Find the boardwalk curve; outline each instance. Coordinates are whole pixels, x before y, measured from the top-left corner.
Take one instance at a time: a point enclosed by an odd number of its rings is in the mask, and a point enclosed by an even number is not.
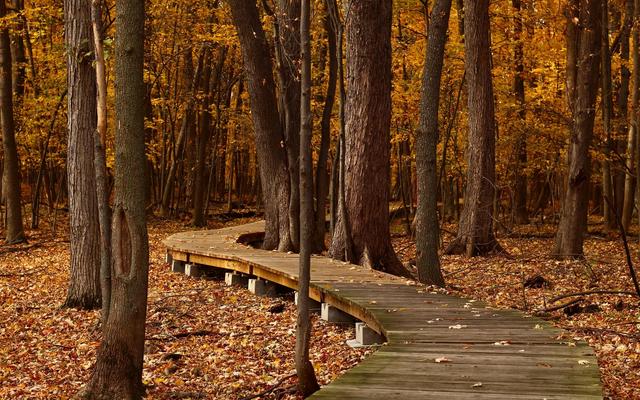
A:
[[[512,310],[495,310],[480,302],[447,295],[432,293],[401,278],[323,257],[312,257],[310,295],[314,300],[328,304],[353,316],[386,338],[387,343],[369,357],[315,394],[314,399],[477,399],[602,399],[599,369],[592,349],[583,342],[563,343],[555,338],[562,332],[546,322]],[[262,221],[218,230],[183,232],[171,236],[164,241],[168,255],[177,262],[224,269],[264,279],[293,289],[297,289],[298,255],[255,249],[243,243],[260,240],[264,227]]]

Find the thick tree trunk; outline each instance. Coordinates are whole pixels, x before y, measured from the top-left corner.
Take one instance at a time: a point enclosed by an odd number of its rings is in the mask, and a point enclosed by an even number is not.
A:
[[[300,24],[301,52],[300,56],[302,63],[301,69],[300,138],[300,161],[299,165],[300,199],[300,247],[298,301],[298,309],[296,329],[296,345],[295,364],[298,377],[298,390],[306,398],[319,389],[318,384],[313,367],[309,359],[309,352],[311,332],[311,322],[309,312],[309,287],[310,281],[312,242],[314,230],[313,225],[313,172],[311,143],[312,135],[311,90],[311,55],[310,32],[310,0],[302,0]]]
[[[11,46],[8,28],[4,27],[0,31],[0,110],[3,148],[4,152],[4,159],[2,192],[6,209],[6,226],[5,239],[8,244],[19,243],[26,241],[23,226],[21,204],[21,192],[19,159],[15,137],[15,131],[13,111]],[[7,13],[6,6],[3,1],[0,7],[0,17],[5,17]]]
[[[144,393],[142,377],[148,282],[148,238],[146,224],[146,188],[148,183],[145,174],[146,162],[144,132],[144,105],[145,87],[143,77],[144,28],[144,2],[139,0],[119,0],[116,4],[117,15],[115,53],[116,105],[115,197],[112,236],[113,241],[112,284],[110,311],[108,318],[103,326],[103,339],[97,354],[97,361],[90,381],[79,396],[86,399],[141,399]]]
[[[514,197],[514,215],[516,224],[524,224],[528,223],[527,197],[528,182],[527,177],[524,171],[527,166],[527,133],[525,99],[524,65],[523,32],[523,25],[521,11],[521,0],[512,0],[512,6],[514,10],[514,43],[515,41],[514,56],[515,71],[514,78],[514,92],[518,109],[518,115],[521,124],[517,134],[516,146],[515,150],[516,158]]]
[[[419,281],[424,283],[444,286],[444,280],[440,266],[440,262],[438,254],[439,244],[439,225],[437,209],[438,183],[439,179],[437,173],[437,148],[439,132],[438,122],[441,78],[450,12],[452,0],[438,0],[433,7],[430,19],[421,93],[420,122],[416,137],[416,157],[418,189],[418,201],[416,219],[416,263]],[[428,11],[425,7],[425,19]]]
[[[94,156],[94,138],[97,120],[96,105],[96,76],[92,65],[94,60],[92,56],[94,49],[93,32],[91,20],[91,0],[65,0],[65,26],[67,51],[68,115],[67,129],[68,133],[67,167],[69,202],[71,263],[69,286],[64,306],[88,309],[99,307],[101,303],[100,276],[100,237]]]
[[[586,232],[588,207],[590,176],[590,165],[589,148],[592,139],[595,114],[595,102],[597,93],[600,61],[600,42],[601,6],[598,0],[570,0],[568,5],[567,32],[567,94],[573,120],[569,152],[569,161],[568,182],[562,207],[560,222],[555,242],[554,255],[561,258],[582,256],[584,236]]]
[[[289,207],[290,183],[282,128],[279,118],[275,93],[275,86],[272,73],[273,70],[268,46],[256,5],[254,0],[229,0],[234,21],[243,53],[244,65],[250,98],[256,145],[266,219],[264,249],[277,249],[285,251],[292,249],[289,221]]]
[[[450,254],[465,254],[469,257],[478,255],[482,255],[502,250],[493,233],[493,206],[495,194],[495,128],[494,101],[491,68],[489,0],[464,0],[465,18],[465,66],[468,89],[469,133],[467,179],[464,197],[464,206],[460,220],[457,237],[449,246],[446,252]]]
[[[290,181],[289,217],[291,241],[294,249],[299,249],[300,223],[299,161],[300,141],[300,74],[299,70],[300,44],[300,17],[301,5],[300,0],[278,0],[276,16],[278,20],[278,40],[279,62],[280,90],[283,118],[282,117]]]
[[[398,259],[391,245],[389,230],[389,170],[390,154],[389,145],[391,106],[391,1],[363,0],[350,3],[347,25],[347,50],[346,54],[347,70],[347,89],[345,109],[346,120],[345,135],[345,207],[341,208],[338,224],[331,243],[330,253],[334,258],[343,259],[346,252],[353,254],[350,261],[398,275],[411,276]],[[353,248],[345,250],[350,238]]]

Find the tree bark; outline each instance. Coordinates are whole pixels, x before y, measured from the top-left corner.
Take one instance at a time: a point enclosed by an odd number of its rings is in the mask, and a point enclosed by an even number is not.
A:
[[[589,148],[592,139],[595,114],[595,105],[600,67],[600,44],[601,6],[598,0],[570,0],[567,11],[567,94],[572,117],[571,140],[570,138],[568,180],[553,252],[556,257],[563,258],[579,257],[583,255],[583,243],[587,225],[590,173],[590,163]]]
[[[144,132],[144,110],[145,86],[143,76],[144,30],[145,9],[143,0],[118,0],[116,8],[115,77],[116,146],[115,153],[115,196],[112,233],[113,245],[111,276],[112,287],[109,317],[103,327],[103,340],[98,350],[97,359],[90,381],[79,395],[86,399],[141,399],[144,393],[142,377],[148,282],[148,238],[146,224],[146,164]]]
[[[20,175],[19,159],[15,137],[15,131],[13,109],[11,45],[8,28],[4,27],[0,31],[0,110],[4,157],[2,191],[6,209],[6,226],[5,239],[7,243],[11,244],[25,242],[26,238],[24,233],[22,217]],[[5,17],[7,13],[5,2],[0,2],[0,17]]]
[[[107,109],[107,90],[106,67],[103,45],[102,4],[100,0],[92,0],[91,7],[91,14],[95,55],[95,68],[97,95],[97,123],[94,138],[94,166],[95,170],[99,220],[100,238],[100,282],[102,297],[102,322],[106,323],[109,313],[111,290],[111,275],[110,271],[111,261],[111,210],[109,202],[108,174],[106,162]]]
[[[292,249],[289,219],[289,207],[290,185],[282,126],[278,115],[272,64],[266,39],[256,5],[254,0],[229,0],[234,21],[243,53],[245,73],[250,98],[256,146],[265,211],[265,238],[263,244],[263,248],[286,251]]]
[[[300,161],[299,165],[300,199],[300,246],[299,269],[298,308],[296,331],[296,345],[295,364],[298,377],[298,390],[305,398],[317,391],[319,387],[312,364],[309,359],[309,353],[311,330],[311,322],[309,312],[309,287],[310,281],[312,242],[314,230],[313,225],[313,172],[311,143],[312,135],[311,88],[311,55],[310,32],[310,0],[302,0],[300,23],[301,52],[300,57],[302,64],[301,68],[300,139]]]
[[[489,0],[464,0],[465,32],[465,67],[468,90],[469,130],[469,142],[467,151],[468,163],[467,181],[464,196],[464,207],[461,215],[457,237],[449,246],[445,253],[452,254],[465,254],[469,257],[486,254],[502,250],[494,235],[493,228],[493,205],[495,194],[495,127],[494,102],[491,66]]]
[[[99,307],[101,303],[100,274],[100,238],[97,191],[94,161],[94,138],[97,120],[96,107],[96,76],[92,65],[94,48],[93,33],[91,18],[91,0],[65,0],[65,38],[67,49],[68,119],[67,123],[68,137],[67,165],[70,229],[70,281],[64,306],[90,309]]]
[[[300,19],[301,5],[300,0],[277,0],[278,39],[279,65],[280,86],[279,90],[281,98],[283,128],[290,180],[289,217],[291,242],[294,250],[299,249],[300,223],[300,194],[299,190],[300,112],[300,58]]]
[[[452,0],[437,0],[433,7],[430,18],[421,93],[420,122],[416,137],[416,166],[418,186],[418,201],[416,217],[416,264],[418,272],[418,280],[423,283],[444,286],[444,280],[440,266],[440,262],[438,254],[439,244],[439,225],[437,209],[438,182],[439,178],[437,172],[437,148],[439,133],[439,115],[440,87],[449,20]],[[428,11],[425,6],[425,19],[428,15]]]
[[[391,245],[389,230],[389,192],[390,158],[389,142],[391,110],[391,1],[364,0],[350,3],[347,24],[347,48],[346,52],[347,74],[345,113],[345,207],[341,208],[339,219],[330,250],[331,257],[344,259],[345,250],[351,253],[353,258],[349,260],[375,269],[402,276],[411,276],[398,259]],[[345,249],[350,238],[353,248]],[[345,232],[345,224],[350,231]]]
[[[605,136],[604,160],[602,164],[602,183],[603,197],[602,202],[604,219],[608,228],[612,229],[616,228],[615,217],[614,187],[612,178],[611,155],[614,149],[614,143],[612,135],[613,108],[612,74],[611,59],[611,55],[609,43],[609,13],[608,0],[601,0],[602,11],[601,12],[601,57],[602,65],[601,82],[602,116],[603,128]]]
[[[630,49],[629,43],[632,26],[634,7],[634,0],[626,0],[625,5],[625,13],[622,30],[620,34],[620,57],[621,61],[620,74],[620,82],[617,101],[619,120],[616,145],[618,154],[624,155],[626,151],[626,140],[629,133],[628,106],[630,83],[629,57]],[[619,168],[615,176],[615,183],[616,211],[618,215],[623,215],[625,197],[624,193],[626,180],[627,175],[631,181],[633,177],[623,168]],[[627,160],[625,156],[624,164],[627,165]]]
[[[524,64],[523,28],[521,0],[512,0],[512,6],[514,10],[514,43],[515,41],[514,56],[515,71],[514,78],[514,92],[518,109],[518,117],[521,123],[520,128],[517,132],[516,148],[515,149],[516,156],[514,206],[514,215],[516,224],[524,224],[528,223],[527,197],[528,182],[527,177],[524,171],[527,165],[527,133],[525,99]]]
[[[327,89],[321,122],[321,141],[316,170],[316,180],[315,184],[316,190],[315,224],[314,245],[314,251],[318,253],[324,249],[324,244],[326,229],[326,210],[327,198],[329,191],[329,178],[327,166],[329,155],[329,150],[331,139],[331,118],[335,101],[335,97],[337,82],[337,66],[338,64],[336,42],[336,30],[332,22],[329,8],[327,5],[327,11],[323,22],[327,35],[329,62],[329,72],[327,84]],[[333,168],[337,167],[334,163]]]

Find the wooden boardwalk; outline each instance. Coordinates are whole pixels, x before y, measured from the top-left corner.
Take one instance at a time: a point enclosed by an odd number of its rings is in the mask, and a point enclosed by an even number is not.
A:
[[[493,309],[479,302],[446,295],[431,293],[423,287],[390,275],[323,257],[313,257],[310,294],[313,299],[332,305],[362,321],[386,338],[388,343],[348,372],[316,393],[313,398],[330,399],[602,399],[599,369],[592,349],[584,343],[561,343],[555,338],[562,332],[544,321],[514,311]],[[259,222],[225,229],[179,233],[167,238],[164,242],[174,260],[232,270],[265,279],[293,289],[297,289],[298,255],[255,249],[243,243],[259,240],[264,224]]]

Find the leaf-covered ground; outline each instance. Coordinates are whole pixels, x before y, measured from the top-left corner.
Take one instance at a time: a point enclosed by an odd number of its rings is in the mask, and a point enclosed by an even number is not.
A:
[[[296,311],[291,298],[259,298],[244,289],[227,287],[219,281],[187,278],[170,272],[164,262],[164,248],[160,241],[170,234],[190,228],[181,223],[150,221],[150,285],[145,354],[144,382],[148,385],[148,399],[240,399],[278,386],[267,398],[296,397],[286,391],[295,383],[295,378],[284,379],[294,371],[295,322]],[[0,248],[0,399],[62,399],[72,397],[87,380],[91,371],[100,337],[97,321],[100,313],[59,308],[65,297],[68,277],[69,245],[62,231],[54,238],[49,229],[28,232],[30,244]],[[321,383],[327,383],[364,358],[368,351],[351,349],[344,342],[355,335],[351,326],[343,328],[325,323],[314,316],[311,357]]]
[[[585,244],[585,261],[558,261],[551,257],[555,225],[528,225],[498,240],[508,252],[508,256],[479,257],[470,259],[460,256],[442,256],[442,265],[450,293],[484,301],[496,307],[518,309],[531,314],[538,314],[567,330],[567,338],[582,339],[596,350],[606,398],[619,400],[640,399],[640,311],[638,298],[624,295],[595,294],[569,297],[553,301],[555,297],[566,294],[603,290],[622,291],[634,291],[625,257],[624,247],[616,232],[603,234],[604,228],[600,225],[590,225],[590,234]],[[395,224],[393,238],[394,246],[402,259],[407,262],[415,258],[414,242],[401,233],[404,229],[401,224]],[[446,245],[451,239],[457,227],[447,225],[444,229],[443,241]],[[636,235],[630,248],[633,259],[640,267]],[[546,312],[540,310],[559,307],[573,302],[572,306]]]

